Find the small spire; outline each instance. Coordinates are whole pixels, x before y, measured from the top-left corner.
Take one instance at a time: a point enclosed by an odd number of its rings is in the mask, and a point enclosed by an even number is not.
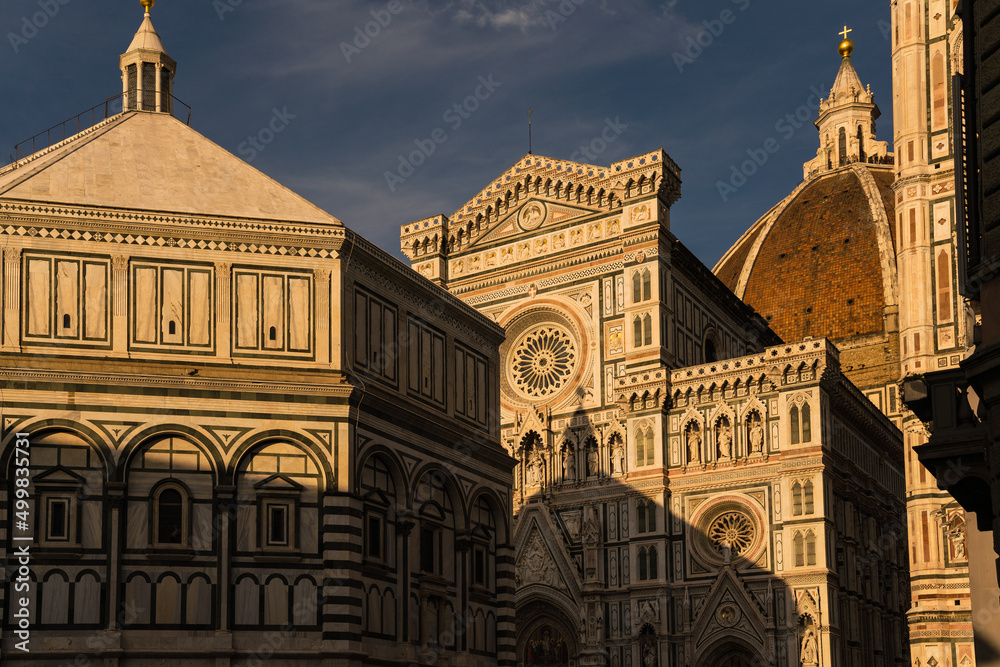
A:
[[[849,59],[855,47],[854,42],[848,38],[848,34],[853,31],[845,25],[843,30],[839,33],[843,38],[838,48],[839,54],[845,59]]]
[[[150,10],[154,6],[155,0],[140,0],[141,5],[145,8],[145,15],[149,16]]]

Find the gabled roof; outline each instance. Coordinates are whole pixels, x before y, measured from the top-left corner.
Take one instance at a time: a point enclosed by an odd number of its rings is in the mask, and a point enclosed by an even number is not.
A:
[[[186,214],[191,215],[340,225],[336,218],[252,167],[169,114],[132,111],[124,113],[0,170],[0,198],[45,203]]]

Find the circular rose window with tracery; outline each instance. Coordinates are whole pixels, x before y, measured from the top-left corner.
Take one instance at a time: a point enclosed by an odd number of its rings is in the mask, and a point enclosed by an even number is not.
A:
[[[548,325],[531,330],[520,339],[511,352],[511,370],[513,385],[524,394],[532,398],[544,399],[550,397],[562,389],[572,376],[577,364],[578,356],[576,345],[570,333],[561,327],[554,325]]]
[[[761,527],[767,525],[766,516],[761,506],[753,499],[736,494],[724,494],[704,503],[698,503],[691,513],[691,535],[692,555],[699,567],[714,568],[729,562],[736,568],[767,567],[767,536]]]
[[[732,555],[736,556],[746,553],[755,540],[755,531],[752,519],[740,512],[728,512],[717,517],[710,525],[708,531],[708,537],[716,551],[723,555],[725,547],[729,548]]]

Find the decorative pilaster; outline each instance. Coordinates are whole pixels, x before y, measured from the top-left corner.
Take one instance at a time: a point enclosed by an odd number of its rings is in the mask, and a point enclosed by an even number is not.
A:
[[[19,335],[21,316],[20,291],[21,283],[21,248],[7,247],[4,251],[4,287],[3,294],[4,298],[3,313],[3,336],[2,347],[3,351],[20,352]]]
[[[126,497],[126,484],[122,482],[108,482],[105,486],[105,495],[107,508],[108,526],[106,533],[108,537],[108,567],[107,571],[108,619],[108,632],[113,633],[115,640],[114,648],[120,648],[120,624],[132,615],[120,610],[121,602],[121,585],[120,556],[122,552],[121,545],[121,509]]]
[[[330,269],[315,269],[314,273],[316,294],[315,298],[316,304],[315,308],[316,316],[316,363],[325,365],[330,363],[330,320],[332,312],[330,305]]]
[[[236,512],[235,494],[237,487],[230,485],[216,485],[215,490],[217,532],[216,544],[213,545],[218,555],[218,580],[216,584],[218,619],[216,651],[224,651],[232,648],[231,629],[232,617],[229,605],[231,586],[231,568],[230,523]]]
[[[322,546],[325,572],[322,587],[321,613],[322,625],[323,651],[330,664],[345,667],[360,667],[364,654],[361,640],[362,620],[362,597],[364,593],[361,572],[361,550],[355,548],[355,541],[349,537],[363,534],[363,514],[354,495],[347,493],[330,492],[323,496],[322,529]]]
[[[217,262],[215,266],[215,279],[216,288],[215,309],[217,356],[225,360],[230,359],[232,347],[231,342],[232,329],[231,324],[231,263]]]
[[[112,297],[113,301],[112,334],[113,355],[124,357],[128,355],[128,340],[129,336],[128,317],[128,279],[129,259],[128,255],[112,255]]]
[[[515,549],[510,543],[497,546],[496,555],[496,574],[497,618],[496,635],[497,667],[513,667],[516,663],[516,621],[514,613],[515,607],[514,599],[515,589]]]

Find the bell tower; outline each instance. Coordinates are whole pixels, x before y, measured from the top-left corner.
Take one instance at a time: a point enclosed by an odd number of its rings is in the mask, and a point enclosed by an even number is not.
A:
[[[172,86],[177,63],[167,54],[151,20],[150,11],[156,0],[140,0],[145,10],[144,19],[127,50],[120,58],[123,87],[123,111],[136,110],[167,113],[172,113]]]

